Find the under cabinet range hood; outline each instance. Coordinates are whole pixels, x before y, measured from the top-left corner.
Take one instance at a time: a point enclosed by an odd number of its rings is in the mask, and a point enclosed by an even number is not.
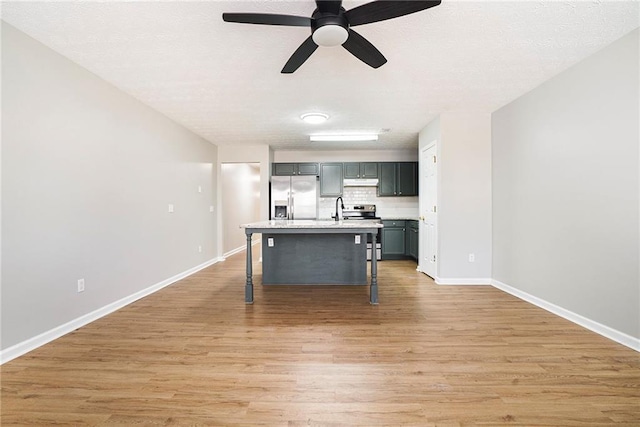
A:
[[[343,182],[343,186],[346,187],[377,187],[378,185],[378,179],[344,179]]]

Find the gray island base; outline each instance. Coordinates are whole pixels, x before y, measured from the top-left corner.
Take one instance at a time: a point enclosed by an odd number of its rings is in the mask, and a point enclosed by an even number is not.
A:
[[[262,285],[286,284],[305,285],[367,285],[367,236],[371,235],[374,249],[378,231],[383,225],[376,221],[327,221],[303,220],[273,220],[242,225],[247,236],[245,302],[249,304],[253,303],[253,291],[251,239],[253,233],[262,233]],[[371,261],[370,304],[378,304],[377,261],[373,256]]]

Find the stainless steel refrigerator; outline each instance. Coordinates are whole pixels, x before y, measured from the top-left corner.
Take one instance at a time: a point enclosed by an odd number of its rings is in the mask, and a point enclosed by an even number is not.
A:
[[[271,176],[271,219],[288,219],[292,220],[309,219],[317,219],[318,213],[318,185],[316,176]]]

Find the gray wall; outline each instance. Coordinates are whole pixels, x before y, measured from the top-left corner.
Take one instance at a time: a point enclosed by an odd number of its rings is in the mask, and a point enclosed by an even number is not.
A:
[[[10,26],[2,24],[2,350],[17,344],[220,256],[216,249],[216,213],[209,210],[216,202],[217,148]],[[86,280],[86,292],[77,293],[77,281],[80,277]],[[175,213],[168,213],[169,203],[175,204]]]
[[[225,256],[231,252],[246,248],[246,235],[239,225],[248,223],[260,221],[261,194],[260,189],[260,163],[222,163],[221,168],[223,243],[223,252]],[[259,236],[254,236],[254,240],[258,240]]]
[[[640,337],[639,214],[639,42],[639,30],[635,31],[552,79],[493,114],[493,279],[633,337]]]
[[[421,132],[419,138],[420,151],[434,140],[438,141],[437,155],[438,161],[438,207],[438,249],[436,282],[446,284],[489,284],[491,277],[491,119],[490,113],[480,112],[450,112],[442,114],[426,126]],[[469,262],[469,256],[472,252],[475,256],[475,262]]]
[[[439,149],[440,159],[440,176],[438,187],[440,193],[438,230],[440,243],[439,254],[441,259],[439,265],[439,277],[443,279],[456,278],[491,279],[491,122],[489,113],[472,112],[470,113],[445,113],[440,116],[441,141]],[[475,254],[475,262],[468,262],[470,252]]]

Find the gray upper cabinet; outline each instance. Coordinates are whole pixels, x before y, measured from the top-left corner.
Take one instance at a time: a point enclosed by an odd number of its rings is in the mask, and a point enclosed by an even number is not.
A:
[[[360,163],[360,168],[361,178],[378,178],[378,163],[374,162],[366,162],[364,163]]]
[[[391,163],[388,162],[384,163],[379,163],[379,173],[378,196],[395,196],[397,192],[396,188],[397,172],[396,163]]]
[[[378,178],[378,163],[374,162],[353,162],[349,163],[344,163],[344,178],[347,179],[370,178]]]
[[[342,196],[343,192],[343,163],[322,163],[320,166],[320,197]]]
[[[298,175],[309,175],[318,176],[319,174],[319,167],[318,163],[298,163],[297,165],[297,169]]]
[[[277,176],[307,175],[319,176],[319,167],[318,163],[274,163],[272,169],[272,175]]]
[[[399,196],[418,196],[418,183],[417,162],[403,162],[398,164],[398,175],[397,188]]]
[[[344,178],[347,179],[353,179],[360,178],[360,163],[344,163]]]
[[[296,163],[274,163],[272,167],[272,175],[279,176],[288,176],[293,175],[296,170]]]
[[[379,164],[379,175],[378,196],[418,196],[418,190],[417,162],[385,162]]]

